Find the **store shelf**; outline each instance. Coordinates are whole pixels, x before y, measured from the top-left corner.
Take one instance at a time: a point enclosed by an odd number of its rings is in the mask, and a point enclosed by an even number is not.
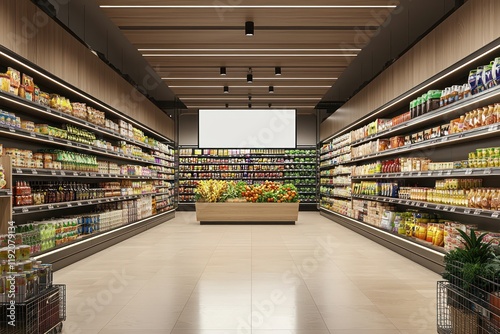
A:
[[[135,195],[131,196],[124,196],[112,197],[96,199],[87,200],[56,203],[37,205],[25,206],[13,207],[13,215],[31,214],[46,211],[65,209],[76,207],[87,206],[105,203],[116,202],[134,199],[138,198],[142,195]]]
[[[351,185],[351,183],[334,183],[332,184],[320,184],[320,186],[337,187],[350,187]]]
[[[387,178],[385,179],[398,178],[428,178],[451,177],[460,177],[483,176],[481,177],[490,176],[500,176],[500,168],[496,167],[491,168],[473,168],[463,169],[443,170],[435,171],[413,172],[389,173],[379,173],[370,175],[356,176],[350,177],[354,180],[363,180],[380,179]]]
[[[324,196],[332,198],[339,198],[351,200],[352,198],[352,196],[337,195],[333,194],[320,193],[320,196]]]
[[[351,197],[358,199],[363,199],[381,202],[385,203],[389,203],[413,207],[414,208],[420,208],[463,215],[485,218],[496,219],[500,218],[500,211],[496,211],[473,208],[432,203],[428,202],[402,199],[386,197],[381,196],[361,195],[354,195]]]
[[[281,166],[285,164],[284,162],[265,163],[257,162],[250,162],[232,163],[228,163],[224,162],[216,163],[211,162],[207,163],[203,162],[197,163],[186,163],[182,162],[179,164],[184,165],[193,165],[197,166],[210,165],[218,166],[223,165],[276,165]]]
[[[398,134],[407,133],[411,130],[414,130],[429,125],[433,124],[444,119],[452,119],[464,114],[472,109],[485,106],[485,105],[497,103],[500,97],[500,87],[496,87],[486,91],[444,107],[438,109],[400,124],[387,130],[367,137],[351,143],[351,146],[359,145],[369,141],[390,135],[393,136]]]
[[[165,167],[164,165],[153,162],[153,161],[137,158],[120,153],[116,153],[97,147],[57,138],[51,136],[33,132],[22,129],[9,127],[0,124],[0,135],[3,136],[8,137],[46,144],[63,147],[66,149],[69,147],[74,148],[80,151],[84,151],[89,152],[95,155],[106,156],[122,160],[138,162]]]
[[[398,155],[418,150],[427,149],[437,147],[453,145],[463,141],[475,140],[498,136],[500,133],[500,123],[483,127],[459,133],[424,141],[406,146],[398,147],[400,148],[391,149],[357,158],[353,158],[349,163],[343,163],[348,164],[356,162],[369,160],[394,155]]]
[[[16,110],[24,111],[32,115],[35,109],[43,118],[58,121],[62,123],[69,123],[80,126],[88,130],[96,131],[108,138],[125,141],[144,148],[155,150],[162,152],[160,149],[128,137],[119,134],[109,129],[86,121],[65,113],[52,109],[53,108],[43,106],[35,102],[29,101],[18,96],[0,90],[0,99],[3,101],[2,105],[6,105],[11,107]]]
[[[0,198],[5,197],[11,197],[12,195],[12,190],[10,189],[0,189]]]
[[[85,178],[108,179],[126,179],[149,180],[162,180],[164,179],[145,176],[136,176],[116,174],[96,173],[92,172],[70,171],[57,170],[43,169],[19,168],[13,167],[13,176],[26,176],[68,178]]]

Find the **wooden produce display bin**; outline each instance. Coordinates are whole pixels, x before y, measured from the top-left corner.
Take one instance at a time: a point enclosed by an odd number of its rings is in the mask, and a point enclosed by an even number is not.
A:
[[[231,223],[254,223],[285,224],[294,224],[298,219],[299,203],[273,203],[229,202],[218,203],[196,202],[196,219],[202,224]]]

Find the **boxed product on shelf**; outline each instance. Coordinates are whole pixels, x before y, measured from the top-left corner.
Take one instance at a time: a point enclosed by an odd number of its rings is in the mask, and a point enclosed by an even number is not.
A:
[[[405,144],[404,140],[404,136],[395,136],[390,138],[390,148],[392,149],[404,146]]]
[[[19,88],[21,84],[21,76],[20,72],[10,67],[8,67],[7,71],[7,75],[9,75],[10,79],[10,83],[9,92],[17,96],[19,92]]]

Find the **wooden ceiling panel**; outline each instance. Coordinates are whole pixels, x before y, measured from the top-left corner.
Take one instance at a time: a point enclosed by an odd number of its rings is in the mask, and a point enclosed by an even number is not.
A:
[[[391,13],[398,1],[389,0],[283,0],[222,1],[204,0],[97,0],[99,5],[122,6],[163,6],[163,8],[102,8],[103,12],[116,24],[186,106],[193,108],[201,106],[224,107],[226,103],[243,107],[249,103],[246,99],[249,94],[253,94],[252,106],[266,107],[270,103],[277,107],[294,107],[307,113],[317,104],[335,81],[376,32],[378,28]],[[254,21],[255,35],[247,38],[244,33],[244,21]],[[252,67],[253,84],[246,83],[248,67]],[[282,68],[282,76],[274,76],[274,69],[277,65]],[[219,70],[221,66],[226,67],[227,76],[221,76]],[[223,94],[223,86],[229,86],[229,94]],[[274,86],[275,94],[269,94],[268,86]],[[351,8],[331,8],[331,6],[348,6]]]

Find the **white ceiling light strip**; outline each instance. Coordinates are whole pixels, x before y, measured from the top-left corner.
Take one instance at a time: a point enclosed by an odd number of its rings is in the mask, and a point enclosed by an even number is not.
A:
[[[235,100],[239,101],[248,100],[248,97],[240,97],[242,98],[234,97],[235,98],[219,97],[185,97],[179,96],[179,99],[183,101],[190,101],[199,100],[203,101],[212,100]],[[263,101],[272,100],[306,100],[318,100],[322,98],[320,97],[306,97],[302,98],[280,97],[271,97],[273,98],[265,97],[252,97],[252,101],[255,100],[265,100]]]
[[[246,82],[246,77],[242,78],[215,77],[205,78],[200,77],[192,78],[188,78],[182,77],[184,78],[170,77],[163,77],[160,79],[165,80],[219,80],[245,80]],[[257,80],[309,80],[322,81],[331,80],[335,80],[339,79],[337,77],[327,78],[289,78],[285,77],[281,76],[283,77],[273,77],[257,78]]]
[[[208,9],[213,8],[218,9],[222,8],[229,9],[284,9],[288,8],[295,9],[367,9],[390,8],[396,8],[396,5],[229,5],[216,4],[212,5],[100,5],[100,8],[121,9],[188,9],[192,8],[197,9]]]
[[[358,54],[143,54],[142,57],[356,57]]]
[[[292,52],[298,52],[302,51],[307,52],[307,51],[320,52],[340,52],[344,51],[349,52],[358,52],[362,50],[354,48],[352,49],[318,49],[292,48],[274,49],[258,49],[236,48],[232,48],[204,49],[192,49],[188,48],[182,49],[177,49],[155,48],[141,48],[137,51],[144,52],[170,52],[168,51],[177,52],[190,52],[188,51],[207,52],[234,51],[249,52],[247,51],[256,52],[279,52],[283,51]]]
[[[275,90],[277,88],[330,88],[332,87],[328,85],[322,86],[305,86],[301,85],[295,86],[278,86],[274,85]],[[221,89],[225,86],[180,86],[170,85],[167,87],[172,88],[212,88]],[[228,85],[231,88],[249,88],[249,86],[247,85],[238,86]],[[268,85],[262,86],[258,86],[252,85],[251,88],[266,88],[270,87]]]

